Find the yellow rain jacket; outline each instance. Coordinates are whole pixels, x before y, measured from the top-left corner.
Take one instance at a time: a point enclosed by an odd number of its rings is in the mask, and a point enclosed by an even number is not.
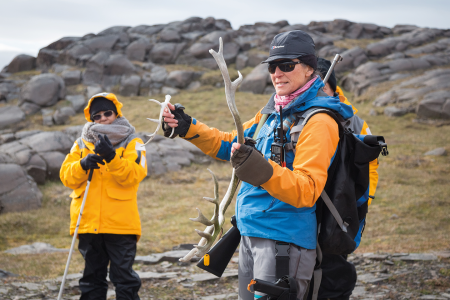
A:
[[[139,183],[147,176],[147,165],[145,157],[145,148],[141,139],[131,134],[127,139],[114,146],[116,153],[114,159],[94,171],[82,216],[78,234],[84,233],[135,234],[139,240],[141,233],[141,226],[137,203],[137,194]],[[63,163],[60,172],[60,177],[63,184],[73,190],[70,196],[72,200],[70,208],[71,223],[70,228],[70,234],[73,235],[80,210],[86,187],[89,172],[82,169],[80,161],[89,154],[94,154],[95,145],[78,137]],[[97,97],[104,97],[114,102],[118,111],[118,115],[122,116],[120,109],[122,105],[113,94],[97,94],[91,98],[85,110],[86,119],[90,121],[89,109],[93,99]]]
[[[376,159],[369,163],[369,173],[370,177],[369,190],[369,196],[370,196],[374,197],[376,190],[377,185],[379,176],[377,170],[379,165],[378,160],[379,159]],[[355,114],[355,116],[358,111],[348,100],[345,96],[342,90],[338,85],[336,88],[336,93],[338,93],[341,102],[352,106],[354,114]],[[364,121],[363,120],[363,124],[359,133],[355,132],[355,133],[365,135],[370,135],[372,134],[366,122]],[[368,203],[370,206],[372,199],[373,198],[369,198]]]

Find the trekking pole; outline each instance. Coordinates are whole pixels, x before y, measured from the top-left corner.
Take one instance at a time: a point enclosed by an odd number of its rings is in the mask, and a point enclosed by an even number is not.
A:
[[[69,254],[64,273],[59,293],[57,300],[61,300],[62,294],[64,289],[65,281],[69,267],[73,250],[77,236],[78,231],[81,219],[87,196],[90,184],[93,174],[94,169],[90,169],[89,175],[87,183],[83,200],[81,206],[80,211],[77,222],[72,241]]]
[[[330,67],[324,79],[323,80],[324,85],[326,85],[326,84],[334,69],[336,64],[337,64],[343,60],[342,56],[340,54],[336,54]]]

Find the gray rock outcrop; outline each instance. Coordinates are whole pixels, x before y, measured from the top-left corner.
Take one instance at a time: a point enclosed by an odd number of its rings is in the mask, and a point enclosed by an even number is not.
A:
[[[36,58],[32,56],[24,54],[20,54],[15,57],[10,63],[7,67],[7,71],[11,73],[15,73],[34,69],[36,66]]]
[[[0,129],[2,129],[8,127],[17,123],[25,119],[25,113],[17,106],[7,105],[9,106],[6,106],[0,107]]]
[[[403,82],[377,97],[374,102],[375,106],[395,105],[399,108],[410,110],[415,110],[420,118],[450,119],[450,93],[448,90],[450,87],[450,69],[435,69],[437,70],[426,71],[423,75],[414,77]]]
[[[25,170],[18,165],[10,163],[12,164],[0,164],[0,212],[3,213],[17,211],[22,211],[39,208],[41,205],[42,195],[34,181],[27,175]]]
[[[241,91],[247,92],[251,92],[257,94],[262,94],[266,87],[270,78],[269,71],[268,73],[267,65],[263,64],[265,65],[260,65],[254,68],[252,71],[242,82],[239,89]]]
[[[21,92],[21,103],[30,102],[43,107],[51,106],[55,104],[59,100],[64,98],[66,93],[65,84],[62,78],[54,74],[47,73],[49,74],[43,74],[32,77],[30,81],[26,83]]]

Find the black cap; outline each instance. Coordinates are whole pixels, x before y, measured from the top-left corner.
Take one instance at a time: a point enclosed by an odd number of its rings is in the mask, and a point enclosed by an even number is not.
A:
[[[110,110],[114,111],[117,116],[117,110],[115,104],[110,100],[103,97],[96,97],[92,102],[90,106],[89,113],[91,117],[91,121],[92,120],[92,116],[96,114],[101,111],[106,111]]]
[[[275,60],[282,59],[292,59],[299,58],[303,56],[315,56],[315,45],[313,39],[306,32],[299,30],[294,30],[277,34],[273,39],[270,46],[269,58],[261,63],[269,63]]]
[[[317,61],[317,68],[321,74],[321,78],[324,79],[327,73],[331,66],[331,62],[330,61],[323,58],[318,58]],[[336,92],[337,82],[337,81],[334,70],[333,70],[328,80],[328,82],[333,92]]]

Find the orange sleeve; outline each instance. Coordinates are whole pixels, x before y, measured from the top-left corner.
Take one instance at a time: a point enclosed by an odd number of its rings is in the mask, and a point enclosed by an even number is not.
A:
[[[296,146],[296,153],[293,164],[293,171],[281,166],[270,160],[269,161],[273,167],[274,171],[272,177],[261,186],[268,191],[270,195],[284,202],[297,207],[312,207],[324,189],[327,179],[327,172],[337,147],[339,140],[339,133],[338,126],[334,119],[326,114],[320,113],[310,119],[303,129]]]

